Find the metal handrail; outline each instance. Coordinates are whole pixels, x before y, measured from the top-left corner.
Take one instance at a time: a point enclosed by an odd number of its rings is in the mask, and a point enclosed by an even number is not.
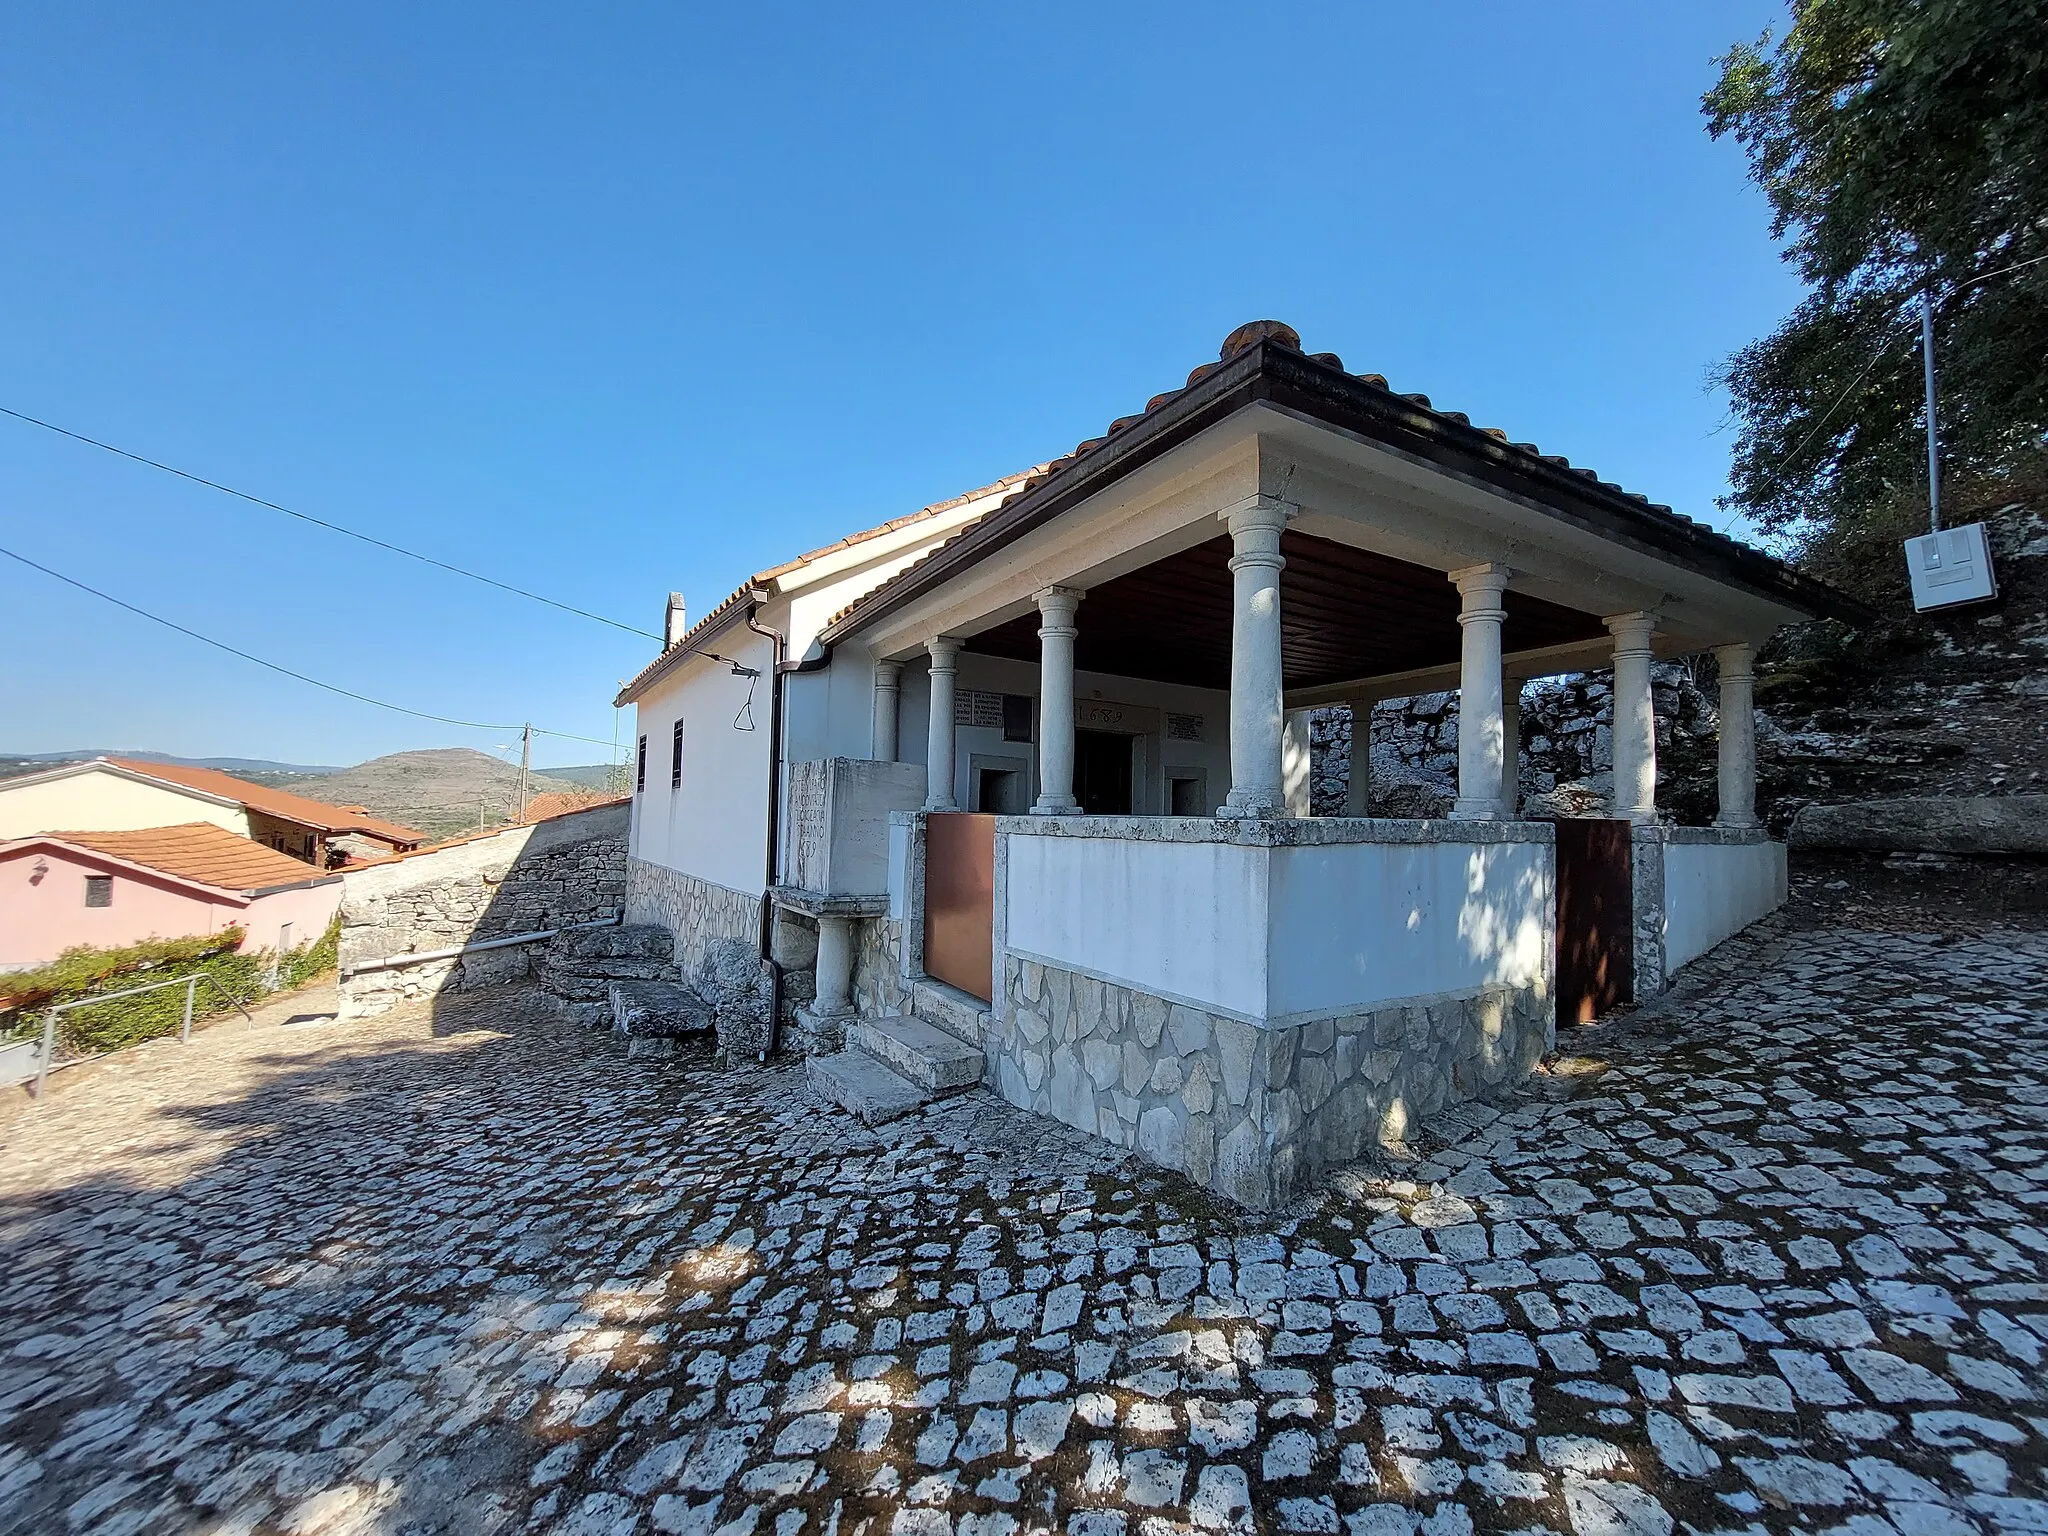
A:
[[[191,975],[76,999],[53,1005],[45,1011],[34,1095],[39,1103],[45,1097],[46,1082],[54,1055],[57,1016],[64,1011],[175,986],[186,987],[179,1038],[181,1044],[189,1043],[195,1008],[196,990],[201,980],[211,984],[225,1001],[253,1024],[253,1019],[243,1001],[232,994],[211,972],[196,972]]]

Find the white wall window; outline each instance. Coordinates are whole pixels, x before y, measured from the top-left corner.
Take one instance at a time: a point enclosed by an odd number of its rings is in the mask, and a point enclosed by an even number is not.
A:
[[[111,876],[94,876],[88,875],[85,879],[85,892],[84,905],[89,908],[105,908],[111,906],[113,881]]]

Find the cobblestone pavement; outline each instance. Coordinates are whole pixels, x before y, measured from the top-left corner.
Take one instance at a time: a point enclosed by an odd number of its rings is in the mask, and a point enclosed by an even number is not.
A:
[[[1329,1192],[1275,1218],[1253,1218],[976,1095],[870,1135],[806,1102],[793,1069],[716,1074],[705,1057],[630,1069],[608,1042],[521,1018],[488,998],[440,1018],[222,1033],[76,1087],[0,1131],[0,1529],[43,1532],[687,1532],[702,1536],[1166,1536],[1192,1528],[1418,1536],[1547,1529],[1591,1536],[1727,1529],[1918,1535],[2045,1530],[2048,1189],[2048,936],[2010,931],[1973,939],[1784,930],[1724,948],[1677,998],[1540,1079],[1512,1101],[1445,1120],[1395,1178],[1348,1171]]]

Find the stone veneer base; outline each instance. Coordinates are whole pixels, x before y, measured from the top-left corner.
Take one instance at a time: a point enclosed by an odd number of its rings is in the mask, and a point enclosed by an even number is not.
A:
[[[730,939],[758,941],[761,898],[663,866],[629,856],[626,862],[625,921],[629,924],[654,924],[667,928],[675,940],[675,962],[690,976],[697,974],[713,944]]]
[[[1453,1102],[1499,1092],[1526,1077],[1554,1042],[1554,1003],[1545,984],[1490,988],[1471,996],[1411,1000],[1308,1023],[1268,1029],[1013,955],[1003,966],[1008,1007],[990,1026],[988,1083],[1009,1102],[1102,1136],[1251,1207],[1270,1208],[1380,1142],[1400,1140],[1424,1118]]]

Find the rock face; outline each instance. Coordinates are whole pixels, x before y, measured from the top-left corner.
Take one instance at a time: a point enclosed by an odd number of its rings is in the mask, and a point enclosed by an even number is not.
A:
[[[1790,843],[1805,848],[1970,854],[1977,855],[2048,854],[2048,793],[1997,797],[1908,798],[1826,806],[1809,805],[1800,810],[1791,824]]]
[[[772,985],[755,944],[736,938],[725,938],[711,943],[693,979],[694,988],[713,1013],[720,1055],[730,1061],[756,1057],[766,1048]]]

